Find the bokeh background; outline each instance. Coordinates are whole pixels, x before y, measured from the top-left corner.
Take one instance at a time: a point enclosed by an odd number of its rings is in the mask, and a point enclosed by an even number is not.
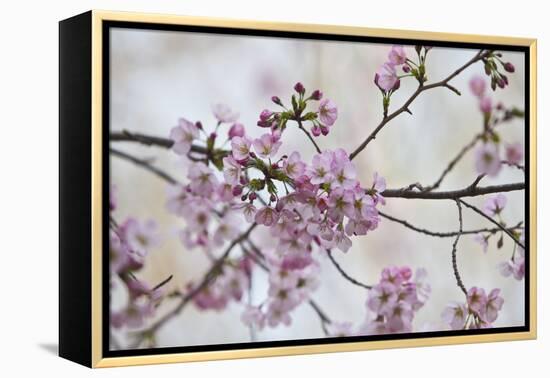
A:
[[[317,41],[123,29],[111,29],[111,130],[127,130],[165,137],[180,117],[202,121],[207,130],[216,124],[210,108],[216,103],[225,103],[238,112],[250,135],[259,136],[264,130],[255,126],[260,110],[273,107],[269,97],[277,95],[287,102],[295,82],[302,81],[308,90],[319,88],[339,106],[339,118],[329,136],[317,139],[322,148],[355,149],[381,119],[381,96],[373,81],[374,72],[386,59],[390,45]],[[414,115],[402,114],[383,130],[374,142],[354,160],[362,182],[371,182],[375,170],[385,177],[389,188],[403,187],[415,182],[432,184],[451,159],[483,126],[476,99],[468,92],[468,81],[474,75],[483,73],[482,64],[469,68],[451,82],[463,93],[461,97],[442,87],[423,93],[410,108]],[[431,299],[415,316],[415,330],[442,329],[440,313],[449,301],[465,299],[454,281],[450,257],[453,238],[434,238],[414,232],[384,219],[377,230],[364,237],[356,237],[348,254],[336,253],[335,257],[350,275],[366,283],[376,282],[383,267],[392,264],[427,268],[432,289]],[[184,286],[189,280],[198,279],[209,266],[208,259],[197,250],[187,251],[175,234],[185,223],[165,211],[166,183],[126,161],[113,157],[111,161],[111,181],[116,185],[119,203],[115,218],[122,220],[128,215],[144,219],[152,218],[159,222],[163,238],[162,245],[151,252],[140,277],[150,282],[159,282],[173,273],[170,289]],[[501,288],[505,302],[495,327],[524,325],[524,282],[500,276],[495,266],[512,254],[512,243],[505,237],[503,249],[498,250],[493,239],[487,255],[468,235],[459,242],[458,263],[465,286],[478,286],[486,289]],[[161,346],[232,343],[250,341],[249,330],[240,322],[241,306],[233,302],[225,312],[199,312],[192,305],[157,333],[157,344]],[[365,316],[366,292],[343,279],[327,259],[321,258],[322,284],[313,297],[334,320],[362,323]],[[389,199],[383,211],[422,227],[437,231],[449,231],[458,229],[456,205],[451,201]],[[257,334],[257,341],[324,337],[316,316],[306,304],[292,312],[292,326],[265,330]],[[427,70],[429,81],[441,80],[473,56],[476,50],[452,48],[435,48],[428,55]],[[154,163],[182,180],[186,177],[186,165],[174,154],[166,150],[129,143],[117,143],[117,148],[143,158],[155,158]],[[516,74],[509,75],[510,87],[492,94],[494,101],[523,108],[524,100],[524,58],[522,53],[505,52],[505,60],[515,64]],[[473,153],[469,153],[442,183],[440,190],[463,188],[476,178]],[[282,153],[296,149],[309,161],[314,151],[304,135],[290,126],[285,133]],[[524,191],[508,193],[508,204],[503,217],[510,225],[524,219]],[[499,129],[505,142],[524,142],[523,120],[516,120]],[[505,166],[497,179],[484,178],[483,185],[523,181],[523,173]],[[400,106],[416,88],[414,79],[402,80],[401,88],[392,98],[390,110]],[[464,208],[464,229],[490,226],[486,220]],[[253,295],[257,304],[266,297],[267,285],[263,274],[255,274]],[[265,233],[255,232],[254,240],[260,245],[270,242]],[[113,292],[113,308],[123,304],[124,293]],[[481,207],[484,198],[478,197],[468,201]],[[114,335],[125,342],[126,331]],[[167,301],[161,309],[161,313],[172,306]],[[413,47],[407,47],[407,53],[414,55]]]

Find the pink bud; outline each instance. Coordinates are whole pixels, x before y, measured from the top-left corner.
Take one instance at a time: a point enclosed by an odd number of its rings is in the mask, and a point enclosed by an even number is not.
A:
[[[323,96],[323,94],[320,90],[316,90],[312,93],[311,98],[314,100],[321,100]]]
[[[516,72],[515,71],[515,67],[512,63],[508,62],[503,65],[503,66],[506,71],[510,73]]]
[[[203,129],[202,123],[199,121],[198,120],[195,124],[196,127],[201,130]]]
[[[299,82],[295,84],[294,88],[296,92],[300,94],[304,94],[305,92],[305,88],[301,82]]]
[[[242,137],[245,135],[245,131],[244,126],[240,123],[236,123],[232,125],[228,132],[228,135],[231,140],[234,137]]]
[[[282,107],[282,103],[279,97],[277,96],[272,96],[271,98],[272,102],[273,102],[278,105],[281,105]]]
[[[311,129],[312,134],[317,137],[321,135],[321,129],[318,125],[314,125]]]
[[[411,71],[411,67],[407,64],[403,65],[402,68],[403,72],[408,73]]]
[[[238,196],[242,194],[243,188],[242,186],[238,185],[237,185],[233,188],[232,192],[234,196]]]
[[[254,201],[257,197],[256,193],[254,192],[253,192],[249,194],[249,199],[252,201]]]
[[[260,114],[260,120],[262,121],[266,121],[270,118],[273,113],[270,111],[266,109],[264,109]]]

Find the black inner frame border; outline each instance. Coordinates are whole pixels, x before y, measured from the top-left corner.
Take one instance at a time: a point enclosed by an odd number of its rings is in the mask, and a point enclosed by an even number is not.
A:
[[[103,20],[102,25],[102,104],[103,108],[102,121],[103,126],[102,141],[102,181],[103,185],[102,222],[103,230],[109,230],[109,202],[110,170],[109,158],[110,102],[110,30],[114,28],[148,30],[153,31],[169,31],[242,36],[282,38],[327,41],[414,45],[425,45],[437,47],[478,49],[482,48],[504,51],[523,52],[525,69],[525,92],[524,96],[525,126],[524,132],[525,140],[525,216],[524,223],[526,235],[530,236],[530,148],[532,141],[530,137],[530,75],[530,51],[528,46],[503,45],[487,43],[447,42],[416,39],[326,34],[322,33],[296,32],[205,26],[177,25],[145,22],[109,21]],[[231,350],[314,345],[326,345],[355,342],[414,339],[455,336],[495,334],[530,331],[530,271],[531,267],[530,256],[530,237],[525,238],[526,251],[525,256],[524,302],[525,326],[470,330],[458,330],[347,337],[334,337],[307,339],[182,346],[172,347],[145,348],[113,351],[109,349],[110,326],[109,253],[109,232],[103,232],[102,249],[103,253],[102,274],[102,357],[118,357]]]

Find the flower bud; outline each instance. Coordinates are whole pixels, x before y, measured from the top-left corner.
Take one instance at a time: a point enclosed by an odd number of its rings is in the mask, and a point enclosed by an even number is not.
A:
[[[257,156],[254,152],[250,151],[250,153],[249,153],[251,158],[256,158]]]
[[[260,114],[260,120],[262,121],[266,121],[270,118],[273,113],[270,111],[266,109],[264,109]]]
[[[506,63],[505,63],[503,67],[504,67],[504,68],[507,72],[511,73],[515,72],[515,67],[512,63],[508,62]]]
[[[311,129],[312,134],[317,137],[321,135],[321,129],[318,125],[314,125]]]
[[[398,79],[395,83],[392,89],[394,91],[398,90],[400,87],[400,80]]]
[[[243,188],[241,185],[236,185],[232,190],[233,196],[238,196],[242,194]]]
[[[271,194],[270,198],[270,202],[275,202],[276,200],[276,196],[273,194]]]
[[[320,127],[322,135],[324,136],[328,135],[329,131],[329,128],[323,125],[320,126]]]
[[[407,64],[404,64],[402,67],[403,72],[408,73],[411,71],[411,67]]]
[[[301,82],[299,82],[295,84],[294,89],[296,92],[302,95],[305,93],[305,88]]]
[[[241,176],[239,180],[240,184],[242,185],[246,185],[248,183],[248,179],[244,176]]]
[[[228,132],[228,135],[231,140],[234,137],[242,137],[245,135],[245,131],[244,126],[240,123],[236,123],[232,125]]]
[[[246,201],[247,199],[247,195],[246,194],[242,196],[241,199],[242,201]]]
[[[317,101],[322,99],[323,95],[323,94],[320,90],[316,90],[312,93],[311,97],[313,100],[317,100]]]
[[[202,123],[199,121],[198,120],[195,124],[195,126],[198,128],[196,129],[202,130],[203,128]]]
[[[257,194],[255,192],[251,192],[248,197],[249,197],[250,200],[253,201],[257,198]]]
[[[273,102],[278,105],[281,105],[282,107],[282,103],[279,97],[277,96],[272,96],[271,98],[272,102]]]
[[[502,78],[498,78],[496,82],[499,88],[505,88],[506,84],[505,80]]]

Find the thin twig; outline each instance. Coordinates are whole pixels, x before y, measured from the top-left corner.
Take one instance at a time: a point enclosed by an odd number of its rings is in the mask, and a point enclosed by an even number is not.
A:
[[[465,295],[467,295],[467,291],[464,285],[459,272],[456,259],[457,247],[458,242],[462,233],[463,226],[462,209],[461,205],[459,200],[455,200],[458,209],[459,219],[459,233],[457,234],[452,247],[452,265],[454,274],[458,287],[462,290]]]
[[[435,83],[427,85],[419,85],[415,92],[411,96],[403,105],[403,106],[383,118],[379,124],[371,133],[350,155],[350,160],[353,160],[360,152],[364,150],[371,141],[375,139],[377,135],[385,125],[402,113],[408,111],[411,104],[421,93],[430,89],[441,87],[447,88],[456,93],[461,94],[454,87],[447,83],[458,75],[468,67],[485,57],[482,49],[474,55],[475,56],[455,71],[445,79]]]
[[[353,284],[363,288],[369,290],[373,287],[369,285],[367,285],[358,281],[345,272],[344,270],[333,257],[331,250],[327,249],[326,251],[329,258],[340,274],[347,280]]]
[[[391,221],[402,225],[412,230],[429,236],[442,238],[453,237],[457,236],[459,233],[458,231],[446,232],[440,232],[432,231],[427,229],[421,228],[412,224],[405,220],[400,219],[385,213],[378,211],[381,216]],[[468,230],[460,232],[461,235],[484,233],[489,233],[493,234],[502,229],[499,228],[480,228],[482,229]],[[523,222],[519,222],[516,226],[509,228],[512,232],[513,230],[520,229]]]
[[[152,165],[149,161],[135,157],[125,152],[120,151],[116,149],[110,148],[109,150],[112,155],[119,157],[132,162],[137,165],[153,173],[159,177],[172,184],[176,184],[179,182],[168,174],[162,170]]]
[[[296,123],[297,122],[299,127],[307,136],[314,146],[318,154],[322,153],[320,148],[317,144],[312,135],[304,128],[300,119],[296,119]]]
[[[498,227],[511,238],[514,242],[520,246],[525,249],[525,247],[508,229],[498,222],[496,221],[492,218],[476,207],[468,203],[461,199],[457,199],[461,202],[460,203],[469,208],[478,214],[485,218]]]

